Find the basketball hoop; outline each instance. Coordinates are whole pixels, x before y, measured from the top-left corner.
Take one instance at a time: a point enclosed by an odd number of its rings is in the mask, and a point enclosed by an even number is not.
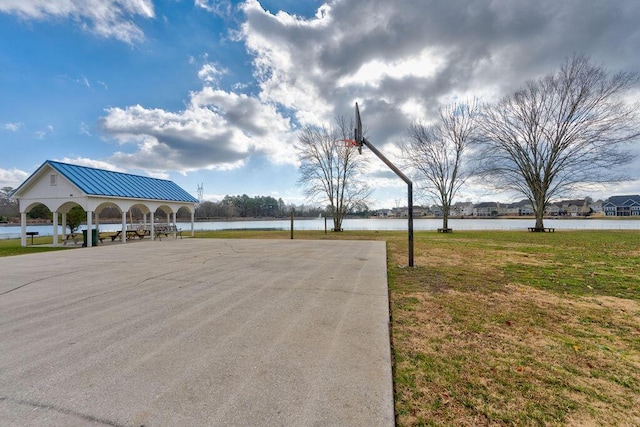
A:
[[[339,139],[341,140],[336,140],[336,142],[343,142],[345,147],[356,146],[358,146],[358,144],[355,140],[347,139]]]

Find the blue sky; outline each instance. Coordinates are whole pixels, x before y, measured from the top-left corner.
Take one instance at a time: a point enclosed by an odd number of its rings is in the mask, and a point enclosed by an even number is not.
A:
[[[306,203],[297,182],[295,143],[301,125],[331,124],[336,115],[352,116],[354,102],[359,101],[369,140],[394,160],[411,120],[432,118],[439,104],[476,96],[487,102],[557,68],[566,57],[580,51],[611,70],[640,71],[640,3],[634,0],[623,0],[612,3],[593,0],[492,1],[366,0],[269,0],[0,0],[0,187],[16,187],[47,159],[171,179],[196,196],[198,184],[204,184],[205,200],[218,200],[226,194],[270,195],[295,204]],[[372,207],[392,207],[405,197],[406,186],[373,158],[369,179],[375,190]],[[629,169],[633,180],[603,189],[593,189],[591,196],[640,193],[640,163]],[[463,189],[461,200],[510,200],[514,196],[490,193],[479,183]],[[636,92],[629,99],[640,99]]]

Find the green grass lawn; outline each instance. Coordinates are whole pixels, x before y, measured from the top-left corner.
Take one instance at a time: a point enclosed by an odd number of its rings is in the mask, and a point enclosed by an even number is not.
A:
[[[475,231],[447,233],[415,232],[415,268],[407,268],[407,244],[405,232],[352,231],[326,234],[314,231],[295,231],[295,239],[357,239],[387,241],[396,412],[398,425],[640,425],[640,231],[561,231],[553,233]],[[202,238],[260,238],[289,239],[289,231],[201,231],[195,235]],[[19,248],[19,241],[0,241],[0,256],[42,250],[37,248]]]
[[[0,257],[12,256],[42,252],[48,252],[52,251],[70,249],[70,247],[62,246],[57,248],[42,246],[43,245],[52,244],[53,240],[52,236],[44,236],[40,237],[34,237],[33,242],[33,247],[31,244],[31,237],[27,238],[28,247],[20,247],[20,239],[10,239],[0,240]]]

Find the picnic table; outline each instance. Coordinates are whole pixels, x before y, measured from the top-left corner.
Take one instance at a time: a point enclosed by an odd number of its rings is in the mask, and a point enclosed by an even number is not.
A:
[[[127,229],[125,232],[126,240],[137,238],[142,239],[146,236],[150,235],[150,231],[145,229],[137,229],[135,230],[131,229]],[[121,237],[122,235],[122,230],[118,230],[117,232],[109,236],[112,242]]]
[[[78,243],[80,239],[80,233],[77,233],[73,232],[75,233],[70,233],[65,235],[63,242],[63,245],[65,245],[70,242],[72,242],[75,244],[74,245]]]

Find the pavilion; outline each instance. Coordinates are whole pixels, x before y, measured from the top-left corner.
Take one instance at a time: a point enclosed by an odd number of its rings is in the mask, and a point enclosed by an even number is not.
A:
[[[105,170],[47,160],[11,194],[11,198],[19,201],[19,208],[21,216],[21,245],[26,247],[27,241],[26,225],[28,212],[39,203],[47,206],[53,213],[53,245],[58,247],[58,214],[62,214],[63,240],[66,234],[66,216],[70,209],[77,205],[82,207],[86,212],[87,235],[92,236],[92,230],[99,228],[99,213],[106,208],[118,208],[122,216],[122,231],[120,236],[122,243],[126,243],[127,214],[134,206],[143,212],[145,226],[149,214],[150,237],[154,238],[155,213],[159,210],[166,214],[166,222],[176,224],[176,212],[181,208],[187,209],[191,215],[191,236],[194,236],[194,214],[198,200],[172,181]],[[87,247],[92,246],[92,238],[86,238]]]

